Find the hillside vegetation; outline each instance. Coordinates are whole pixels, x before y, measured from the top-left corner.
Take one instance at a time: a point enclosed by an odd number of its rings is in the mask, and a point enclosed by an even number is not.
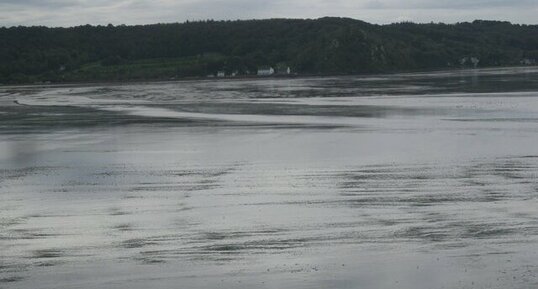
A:
[[[386,25],[375,25],[347,18],[322,18],[313,20],[278,19],[242,21],[210,21],[134,26],[81,26],[69,28],[23,27],[0,28],[0,83],[28,83],[44,81],[59,82],[82,81],[114,81],[204,77],[222,71],[229,75],[234,72],[238,75],[254,74],[261,66],[288,67],[296,74],[349,74],[383,72],[475,66],[483,67],[517,65],[521,63],[532,64],[538,57],[538,25],[517,25],[506,22],[488,21],[476,21],[472,23],[444,24],[424,24],[402,23]]]

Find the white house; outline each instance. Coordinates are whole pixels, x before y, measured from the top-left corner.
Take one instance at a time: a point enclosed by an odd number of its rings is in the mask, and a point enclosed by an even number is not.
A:
[[[265,67],[263,68],[259,68],[258,71],[257,75],[260,76],[269,76],[274,74],[275,72],[274,68],[270,67],[266,68]]]
[[[470,61],[473,65],[475,68],[479,65],[477,64],[481,61],[476,57],[472,57],[471,56]]]
[[[474,66],[475,69],[478,65],[480,61],[480,59],[476,57],[465,57],[460,60],[460,63],[462,66],[467,64],[468,63]]]
[[[217,73],[217,77],[225,77],[225,72],[223,71],[218,71]]]

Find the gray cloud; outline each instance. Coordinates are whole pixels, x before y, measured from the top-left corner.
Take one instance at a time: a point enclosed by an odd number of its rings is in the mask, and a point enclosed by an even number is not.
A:
[[[388,23],[405,20],[419,22],[450,22],[471,21],[475,19],[508,20],[517,23],[538,24],[538,0],[453,0],[447,1],[429,0],[288,0],[161,0],[0,0],[0,26],[25,25],[68,26],[87,24],[139,24],[171,22],[182,22],[186,20],[223,19],[280,18],[314,18],[326,16],[335,16],[350,17],[376,23]]]
[[[0,0],[0,5],[13,5],[17,6],[38,7],[48,7],[52,8],[57,7],[63,7],[77,5],[79,1],[59,0],[42,0],[44,1],[36,0],[2,0],[1,2]]]
[[[494,8],[517,7],[525,8],[526,7],[532,7],[536,8],[538,4],[537,0],[518,0],[514,1],[500,0],[459,0],[443,1],[421,0],[410,0],[406,1],[396,0],[370,0],[365,2],[363,7],[374,9],[471,9],[482,8],[487,9]]]

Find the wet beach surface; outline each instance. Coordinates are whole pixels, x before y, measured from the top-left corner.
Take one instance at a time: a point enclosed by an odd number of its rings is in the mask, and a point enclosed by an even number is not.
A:
[[[176,82],[115,85],[84,85],[0,87],[0,288],[483,288],[538,288],[538,68],[512,68],[350,77]]]

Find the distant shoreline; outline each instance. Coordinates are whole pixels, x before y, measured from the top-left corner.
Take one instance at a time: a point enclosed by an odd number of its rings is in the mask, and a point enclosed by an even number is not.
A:
[[[486,67],[472,68],[433,69],[412,70],[375,73],[345,74],[305,74],[283,75],[262,76],[252,75],[241,75],[233,77],[188,77],[173,79],[155,79],[133,80],[128,80],[120,81],[116,80],[104,81],[90,81],[68,82],[33,83],[7,84],[0,83],[0,88],[19,87],[57,87],[83,86],[106,85],[140,84],[163,83],[176,83],[197,81],[206,82],[240,81],[259,80],[274,80],[297,79],[327,78],[334,77],[366,77],[386,75],[425,73],[436,73],[460,71],[464,72],[506,69],[538,68],[538,65],[520,65],[518,66]]]

